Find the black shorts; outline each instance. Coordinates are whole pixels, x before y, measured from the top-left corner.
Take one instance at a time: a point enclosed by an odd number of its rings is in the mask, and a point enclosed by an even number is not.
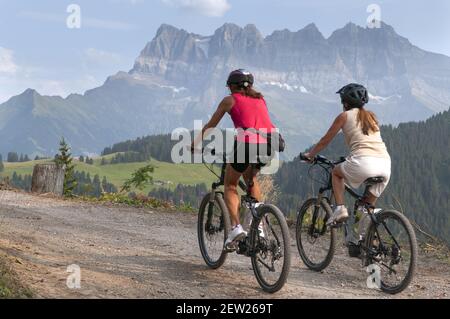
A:
[[[272,158],[272,152],[270,148],[265,144],[252,144],[239,142],[235,141],[233,153],[229,163],[233,169],[240,173],[244,173],[248,168],[251,164],[255,169],[259,170],[268,164]]]

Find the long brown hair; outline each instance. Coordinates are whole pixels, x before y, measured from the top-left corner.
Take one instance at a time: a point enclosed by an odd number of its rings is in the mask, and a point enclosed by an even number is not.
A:
[[[257,91],[251,86],[245,87],[241,87],[237,85],[231,84],[230,87],[232,93],[242,93],[246,96],[257,99],[261,99],[264,98],[263,94]]]
[[[362,107],[361,107],[358,112],[357,119],[357,124],[361,126],[364,135],[369,135],[369,133],[374,133],[379,131],[379,123],[376,116],[373,112],[367,110]]]

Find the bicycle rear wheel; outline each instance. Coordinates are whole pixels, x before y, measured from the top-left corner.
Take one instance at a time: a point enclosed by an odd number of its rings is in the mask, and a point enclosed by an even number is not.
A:
[[[320,271],[326,268],[331,262],[333,258],[335,250],[336,234],[336,228],[331,228],[326,226],[326,222],[331,214],[331,208],[326,201],[322,201],[319,207],[316,206],[317,202],[317,198],[311,198],[306,201],[300,209],[297,219],[296,226],[296,232],[297,248],[301,258],[308,268],[315,271]]]
[[[413,277],[417,261],[417,243],[415,233],[410,223],[406,217],[398,211],[390,210],[383,211],[376,216],[377,224],[372,223],[369,225],[365,244],[367,248],[366,255],[367,264],[373,264],[380,266],[380,289],[387,293],[396,294],[407,288]]]
[[[257,280],[263,290],[270,293],[274,293],[280,290],[286,282],[289,273],[290,265],[290,247],[289,232],[285,217],[278,208],[272,205],[263,205],[258,208],[258,212],[261,217],[253,219],[250,232],[251,240],[254,244],[254,250],[251,259],[254,272]],[[262,221],[263,231],[261,234],[258,227]]]
[[[197,226],[199,246],[202,256],[206,264],[212,269],[216,269],[222,266],[226,259],[227,255],[226,251],[224,251],[224,243],[228,235],[228,232],[230,228],[230,219],[223,199],[220,194],[215,194],[214,202],[210,203],[211,194],[207,194],[203,199],[199,208],[198,221],[198,228]]]

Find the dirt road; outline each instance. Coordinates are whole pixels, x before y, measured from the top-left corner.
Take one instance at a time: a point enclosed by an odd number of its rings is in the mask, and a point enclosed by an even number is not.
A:
[[[293,256],[291,270],[287,285],[278,294],[270,295],[263,293],[255,280],[249,259],[232,254],[220,270],[209,270],[202,260],[197,243],[196,226],[196,216],[192,214],[154,211],[67,201],[8,191],[0,191],[0,255],[7,256],[22,281],[32,289],[38,297],[51,298],[355,298],[450,298],[450,264],[424,255],[420,256],[417,276],[411,286],[401,294],[393,297],[366,287],[367,275],[357,259],[347,257],[343,249],[337,252],[334,261],[323,273],[315,273],[307,270],[298,257],[294,239],[290,242]],[[81,289],[69,289],[66,284],[68,265],[77,264],[81,270]]]

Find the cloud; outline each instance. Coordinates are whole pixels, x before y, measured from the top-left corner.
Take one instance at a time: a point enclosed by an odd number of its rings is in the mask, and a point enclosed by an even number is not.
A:
[[[40,94],[47,95],[59,95],[64,97],[71,93],[77,92],[82,93],[86,90],[100,85],[104,79],[103,77],[98,79],[93,75],[88,72],[80,72],[80,68],[64,70],[53,70],[39,66],[39,67],[23,64],[17,64],[14,60],[14,51],[6,48],[0,47],[0,104],[8,100],[13,96],[20,94],[28,88],[36,89]],[[116,54],[91,48],[84,51],[84,58],[97,66],[102,59],[104,63],[113,63],[117,62],[120,56]],[[91,67],[86,71],[92,71],[95,67]]]
[[[228,0],[162,0],[162,2],[168,5],[185,10],[195,12],[204,15],[212,17],[220,17],[224,15],[231,7]]]
[[[13,51],[2,47],[0,47],[0,74],[15,74],[18,68],[13,59]]]
[[[67,76],[65,74],[59,78],[52,73],[50,74],[31,67],[30,70],[26,67],[21,66],[20,71],[13,75],[8,75],[0,73],[0,104],[8,100],[12,97],[20,94],[28,88],[34,89],[42,95],[58,96],[65,97],[73,93],[84,93],[86,90],[94,88],[102,84],[104,79],[100,79],[90,74],[81,74],[73,72]]]
[[[83,16],[83,10],[81,7],[81,28],[85,27],[90,28],[104,29],[113,30],[132,30],[137,28],[136,25],[120,21],[99,19],[87,17]],[[23,11],[19,13],[19,17],[27,18],[35,20],[59,23],[64,27],[66,27],[66,20],[69,15],[62,14],[46,13],[34,11]]]
[[[112,52],[105,51],[94,48],[89,48],[84,51],[84,53],[85,57],[88,63],[101,64],[103,65],[108,64],[115,64],[120,62],[121,61],[121,57],[119,54]]]

